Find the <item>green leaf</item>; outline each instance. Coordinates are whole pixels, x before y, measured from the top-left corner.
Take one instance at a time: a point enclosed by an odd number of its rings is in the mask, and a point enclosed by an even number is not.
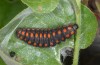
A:
[[[56,46],[48,48],[43,48],[35,47],[31,46],[20,40],[16,37],[16,29],[19,28],[57,28],[59,25],[59,27],[65,25],[67,25],[71,23],[75,23],[76,21],[76,19],[74,11],[73,6],[70,1],[71,0],[60,0],[60,2],[57,7],[53,12],[42,14],[35,13],[31,10],[28,8],[23,11],[17,15],[14,19],[11,20],[9,24],[4,27],[0,30],[0,37],[3,37],[1,38],[0,39],[0,47],[1,45],[0,50],[1,50],[7,55],[9,55],[9,51],[13,51],[16,52],[16,59],[13,59],[16,61],[21,64],[26,65],[33,65],[31,64],[38,65],[61,65],[60,58],[60,50],[65,47],[73,47],[74,43],[74,38],[73,38],[74,36],[69,39],[68,38],[65,42],[61,42],[61,43],[56,45]],[[88,34],[84,32],[89,32],[89,36],[88,38],[92,39],[91,40],[92,43],[93,39],[93,35],[94,37],[96,32],[97,23],[95,18],[91,12],[90,10],[83,6],[82,5],[83,10],[81,10],[85,13],[82,13],[82,17],[83,17],[82,21],[82,25],[84,25],[82,29],[82,34],[86,35]],[[85,48],[90,45],[90,40],[87,41],[87,37],[85,40],[84,40],[85,36],[82,36],[84,37],[80,39],[83,39],[85,42],[84,44],[82,40],[82,44],[80,42],[80,44],[84,46],[81,46],[81,48]],[[87,30],[89,28],[87,27],[84,28],[85,24],[86,26],[88,23],[88,26],[94,25],[95,27],[92,26],[91,29]],[[90,32],[93,28],[95,30],[91,32],[92,36],[90,37]],[[91,22],[95,22],[91,24],[90,24]],[[12,60],[11,57],[10,59]],[[17,63],[13,64],[14,65]],[[91,20],[88,20],[89,19]]]
[[[22,4],[20,0],[0,0],[0,28],[7,24],[12,18],[25,8],[26,7],[23,3]]]
[[[16,29],[16,28],[25,27],[23,28],[27,27],[44,28],[55,28],[59,26],[68,25],[70,23],[75,23],[75,19],[74,12],[72,6],[69,1],[66,0],[62,1],[63,0],[59,1],[61,2],[57,8],[52,12],[47,14],[40,14],[32,13],[32,11],[28,10],[26,10],[21,13],[16,17],[6,26],[0,30],[0,36],[2,36],[2,38],[0,38],[1,48],[3,51],[4,52],[6,53],[7,49],[8,50],[7,54],[9,54],[9,51],[15,51],[17,55],[18,58],[20,58],[19,62],[26,65],[30,65],[34,64],[35,65],[35,64],[40,65],[61,65],[60,60],[60,49],[64,47],[68,47],[66,46],[72,47],[73,45],[73,41],[74,43],[73,36],[71,39],[67,40],[66,41],[61,43],[60,46],[58,43],[55,47],[47,48],[41,48],[35,47],[25,44],[22,43],[26,43],[18,39],[17,38],[15,33]],[[29,12],[29,14],[25,15],[23,15],[27,13],[25,11]]]
[[[2,65],[6,65],[2,59],[0,57],[0,64]]]
[[[91,45],[94,40],[94,38],[95,38],[98,26],[98,24],[96,18],[92,12],[85,6],[82,5],[82,9],[80,10],[82,10],[82,14],[81,19],[82,20],[81,25],[81,34],[80,39],[81,37],[80,42],[80,46],[83,50],[84,49]]]
[[[19,25],[19,22],[20,24],[22,20],[27,16],[33,12],[27,9],[24,9],[26,10],[22,10],[24,11],[18,14],[20,15],[18,15],[7,24],[6,26],[1,29],[0,30],[1,31],[3,32],[0,32],[0,36],[3,36],[2,38],[0,37],[0,57],[2,57],[2,59],[7,63],[5,64],[12,65],[10,64],[15,65],[21,65],[19,63],[14,60],[16,59],[17,60],[18,59],[17,55],[15,59],[11,59],[13,58],[9,57],[11,55],[8,53],[12,50],[7,49],[10,47],[7,47],[8,42],[11,37],[13,33],[15,28]],[[9,45],[8,44],[8,46],[9,46]],[[11,45],[11,47],[12,47],[12,46]],[[4,47],[6,48],[3,48]]]
[[[57,6],[59,2],[59,0],[22,0],[23,4],[24,3],[31,8],[32,8],[33,11],[37,13],[48,13],[53,11]]]

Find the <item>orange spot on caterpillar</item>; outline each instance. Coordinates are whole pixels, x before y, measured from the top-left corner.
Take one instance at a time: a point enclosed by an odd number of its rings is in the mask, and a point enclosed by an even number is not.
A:
[[[46,34],[44,34],[44,38],[46,38]]]
[[[47,47],[49,45],[45,43],[44,46]]]
[[[40,33],[40,38],[42,38],[42,33]]]
[[[59,40],[56,40],[56,43],[59,43]]]
[[[30,37],[33,37],[34,36],[33,33],[30,33]]]
[[[26,32],[22,31],[22,35],[26,34],[24,33]]]
[[[64,37],[62,37],[62,41],[64,41]]]
[[[63,31],[65,33],[68,31],[64,28]]]
[[[42,45],[43,44],[39,43],[39,46],[42,47]]]
[[[67,33],[66,38],[69,38],[71,36],[68,34]]]
[[[61,33],[60,29],[58,32],[59,36]]]
[[[51,46],[55,45],[51,42],[50,41],[50,46]]]
[[[73,28],[70,26],[69,25],[68,30],[71,30]]]
[[[57,35],[55,34],[57,33],[53,32],[53,36]]]
[[[33,46],[37,46],[38,45],[34,42]]]
[[[75,34],[74,33],[74,31],[71,31],[71,35]]]
[[[35,35],[36,39],[38,37],[38,33],[36,33]]]
[[[21,35],[20,39],[22,40],[23,38]]]
[[[51,36],[49,32],[48,37],[49,39]]]
[[[28,44],[31,44],[31,41],[28,41]]]
[[[27,38],[29,34],[27,33],[29,32],[26,32],[26,36]]]

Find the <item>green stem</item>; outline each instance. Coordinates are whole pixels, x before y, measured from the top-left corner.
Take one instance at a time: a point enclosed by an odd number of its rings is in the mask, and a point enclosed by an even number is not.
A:
[[[78,65],[78,62],[79,58],[78,60],[79,56],[79,46],[80,46],[78,42],[75,43],[74,51],[73,64],[74,65]]]
[[[76,23],[78,24],[79,28],[77,31],[75,42],[74,49],[73,60],[73,64],[71,65],[78,65],[79,56],[80,46],[80,40],[81,28],[80,29],[81,25],[81,4],[80,0],[76,0],[76,5],[74,0],[73,4],[74,8],[76,17]]]
[[[74,48],[74,54],[73,61],[73,65],[78,65],[79,56],[80,46],[80,31],[81,33],[80,28],[77,32],[75,43]],[[81,17],[78,17],[77,21],[78,20],[79,22],[80,19],[79,18]],[[77,16],[78,16],[78,15],[77,14]],[[79,24],[79,23],[78,22],[78,24]]]
[[[77,5],[79,9],[81,8],[80,3],[81,5],[81,0],[76,0]]]

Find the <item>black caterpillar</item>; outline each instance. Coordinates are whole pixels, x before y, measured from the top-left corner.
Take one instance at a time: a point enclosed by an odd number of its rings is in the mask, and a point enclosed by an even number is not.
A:
[[[78,25],[77,24],[73,24],[73,25],[64,26],[60,28],[54,29],[42,29],[28,28],[21,28],[17,29],[16,33],[18,38],[21,40],[25,41],[26,42],[30,45],[32,45],[36,47],[50,47],[54,46],[62,41],[65,41],[66,38],[70,38],[74,33],[75,35],[77,28],[78,30]]]

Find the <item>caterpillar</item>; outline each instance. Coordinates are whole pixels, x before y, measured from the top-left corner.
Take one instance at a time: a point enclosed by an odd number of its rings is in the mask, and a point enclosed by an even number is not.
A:
[[[61,41],[65,41],[65,39],[67,39],[71,37],[72,35],[76,34],[76,30],[78,29],[78,25],[76,24],[69,24],[71,25],[55,28],[57,29],[43,29],[29,28],[19,28],[16,30],[16,34],[19,39],[24,41],[28,43],[30,45],[37,47],[51,47],[55,46],[55,45],[60,43]]]

